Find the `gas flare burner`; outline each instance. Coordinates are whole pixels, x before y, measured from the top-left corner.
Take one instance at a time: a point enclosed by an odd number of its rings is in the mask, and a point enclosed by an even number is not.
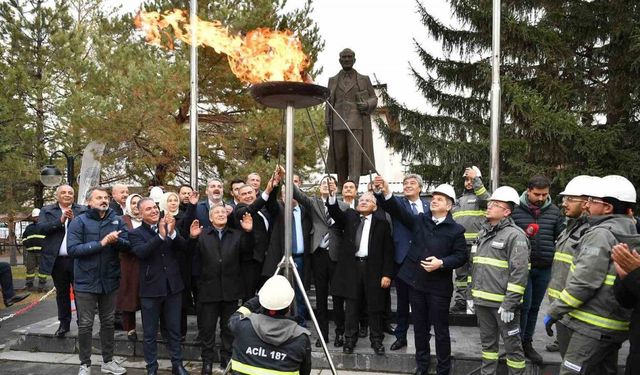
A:
[[[329,94],[328,88],[310,83],[296,82],[278,81],[276,82],[266,82],[253,85],[250,90],[253,97],[257,102],[267,107],[284,109],[289,106],[293,108],[303,108],[315,106],[321,104],[328,98]]]

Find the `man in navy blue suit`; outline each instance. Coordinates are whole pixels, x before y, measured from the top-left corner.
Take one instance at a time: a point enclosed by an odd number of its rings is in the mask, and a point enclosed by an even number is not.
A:
[[[137,203],[144,223],[129,234],[132,250],[140,260],[140,292],[144,333],[143,350],[148,374],[157,374],[158,369],[157,356],[157,343],[156,339],[161,312],[165,320],[167,348],[171,356],[172,368],[172,373],[181,375],[188,374],[182,363],[181,338],[180,330],[183,282],[181,276],[176,253],[186,246],[185,241],[176,230],[175,226],[176,222],[174,217],[167,213],[165,217],[160,218],[160,212],[152,198],[143,198]]]

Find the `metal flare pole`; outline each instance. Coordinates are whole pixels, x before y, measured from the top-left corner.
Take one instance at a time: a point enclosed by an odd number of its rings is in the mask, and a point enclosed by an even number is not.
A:
[[[197,30],[197,0],[190,0],[190,24],[191,32],[190,55],[190,87],[191,85],[190,107],[190,184],[194,190],[198,190],[198,155],[197,138],[198,116],[197,104],[198,102],[198,83],[197,78],[198,74],[197,65],[198,61],[197,48],[197,38],[196,34]]]
[[[292,218],[293,182],[293,167],[294,161],[293,157],[294,151],[294,109],[293,105],[288,103],[285,110],[286,132],[286,144],[285,183],[285,190],[284,233],[285,243],[284,250],[285,264],[295,268],[295,265],[288,263],[292,256],[292,226],[293,222]],[[291,280],[289,267],[284,267],[284,276]]]
[[[490,139],[490,150],[491,188],[493,192],[497,189],[499,180],[499,140],[500,104],[501,91],[500,86],[500,30],[501,0],[493,0],[493,14],[492,37],[492,73],[491,96],[491,116]]]

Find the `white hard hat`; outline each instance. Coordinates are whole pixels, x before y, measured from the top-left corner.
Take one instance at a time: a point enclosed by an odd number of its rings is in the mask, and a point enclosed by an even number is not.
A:
[[[617,199],[623,202],[636,203],[636,190],[632,183],[629,180],[622,176],[616,175],[609,175],[602,178],[604,193],[603,197],[609,197]]]
[[[603,198],[605,189],[604,188],[604,183],[601,177],[595,176],[590,176],[590,179],[582,189],[582,195],[598,198]]]
[[[451,185],[447,184],[441,184],[434,189],[432,193],[433,194],[437,193],[442,194],[446,196],[452,200],[454,204],[456,201],[456,197],[454,189]]]
[[[579,175],[570,180],[565,187],[564,191],[561,192],[560,195],[575,196],[590,195],[586,193],[589,189],[589,185],[593,183],[593,177],[586,175]]]
[[[489,199],[490,200],[496,200],[506,202],[510,202],[518,206],[520,202],[520,197],[517,191],[513,188],[509,186],[501,186],[496,189]]]
[[[482,175],[480,169],[476,166],[471,166],[473,167],[469,167],[473,170],[474,170],[477,176],[478,177],[482,177]],[[464,172],[463,177],[466,177],[466,170],[465,173]]]
[[[291,285],[285,277],[281,275],[275,275],[267,280],[259,291],[258,296],[260,304],[266,309],[271,310],[281,310],[288,307],[293,301],[295,294]]]
[[[38,208],[34,208],[31,213],[31,217],[38,217],[40,213],[40,209]]]
[[[152,187],[149,193],[149,197],[156,203],[158,203],[161,201],[164,194],[163,189],[157,186],[153,186],[155,187]]]

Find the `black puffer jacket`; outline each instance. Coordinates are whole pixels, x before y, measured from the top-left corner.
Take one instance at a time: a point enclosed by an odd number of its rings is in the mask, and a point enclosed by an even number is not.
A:
[[[549,197],[540,209],[537,217],[529,207],[526,191],[520,196],[520,204],[515,207],[512,217],[516,224],[526,232],[528,226],[533,223],[539,224],[539,230],[533,237],[529,237],[531,248],[530,262],[532,268],[542,268],[551,267],[555,251],[555,243],[558,236],[565,227],[565,221],[558,207],[551,203],[551,198]]]

